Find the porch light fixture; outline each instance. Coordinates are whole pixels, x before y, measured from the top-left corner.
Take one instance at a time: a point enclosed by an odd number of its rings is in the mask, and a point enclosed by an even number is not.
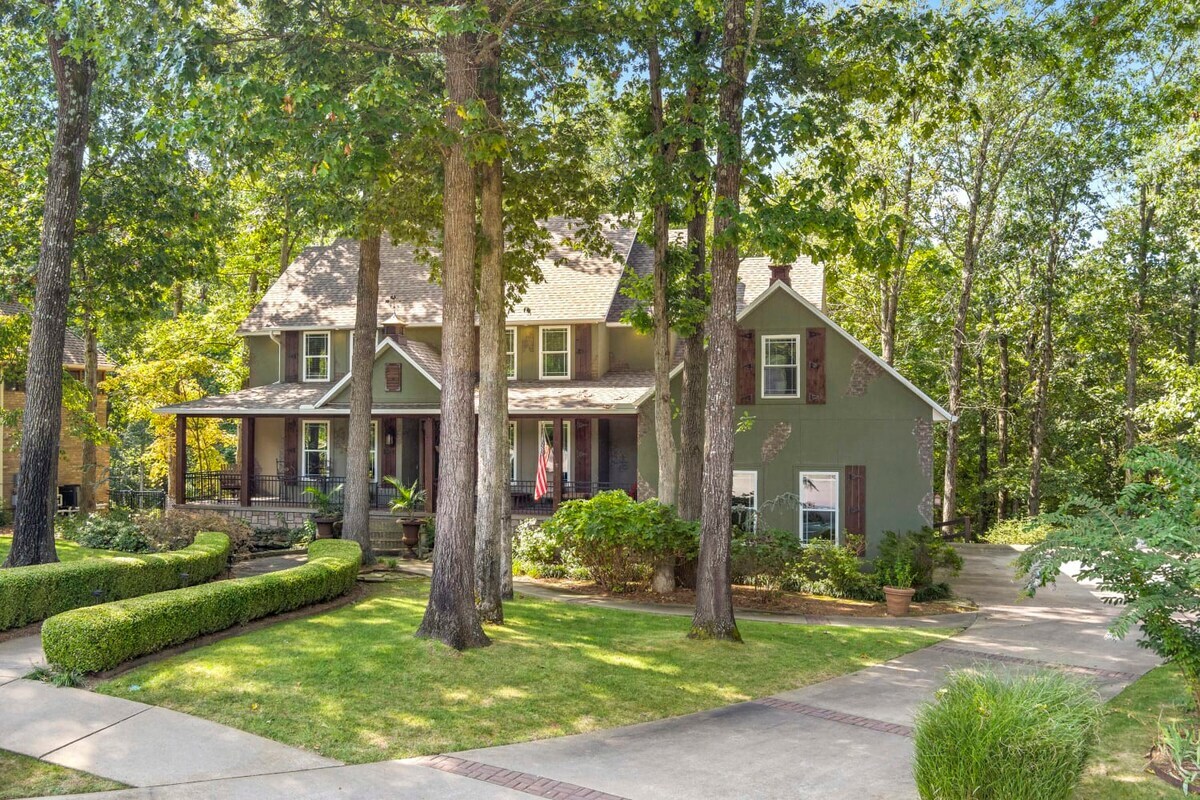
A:
[[[385,435],[385,443],[389,448],[395,446],[396,440],[395,433],[389,430]]]

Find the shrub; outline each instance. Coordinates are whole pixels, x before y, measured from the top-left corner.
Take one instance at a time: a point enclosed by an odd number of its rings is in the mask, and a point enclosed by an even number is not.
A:
[[[731,545],[731,566],[734,582],[743,583],[763,589],[770,595],[782,590],[797,561],[801,558],[805,548],[796,533],[782,530],[745,531],[735,528]]]
[[[202,531],[223,532],[229,537],[234,555],[250,552],[254,531],[245,521],[231,515],[215,511],[195,511],[173,508],[165,513],[157,510],[141,513],[134,518],[143,535],[154,544],[156,549],[176,549],[187,545]]]
[[[1031,545],[1043,541],[1051,529],[1049,525],[1038,521],[1023,518],[1004,520],[996,523],[982,536],[983,541],[994,544]]]
[[[884,596],[872,576],[862,572],[862,562],[857,553],[857,543],[849,540],[846,546],[819,539],[804,546],[785,584],[785,588],[815,594],[841,598],[874,601],[882,601]]]
[[[567,501],[542,525],[545,535],[561,542],[563,548],[569,549],[596,582],[605,589],[619,591],[647,581],[657,561],[670,557],[686,557],[696,552],[698,532],[696,524],[680,520],[672,507],[661,504],[656,500],[634,501],[624,491],[601,492],[590,499]]]
[[[227,535],[219,533],[201,533],[193,544],[179,551],[124,558],[90,558],[73,561],[0,570],[0,630],[27,625],[66,611],[107,601],[133,597],[208,581],[226,570],[231,546]]]
[[[1069,797],[1097,740],[1102,708],[1095,690],[1081,681],[1051,671],[1019,677],[960,671],[952,674],[933,702],[918,712],[914,733],[914,774],[920,796],[925,800],[1061,800]]]
[[[574,556],[572,551],[564,546],[557,528],[546,528],[533,519],[526,519],[519,524],[514,532],[513,549],[513,572],[535,578],[561,578],[588,579],[590,575]]]
[[[885,535],[874,563],[875,573],[879,582],[883,582],[899,572],[912,574],[912,586],[919,593],[935,585],[934,576],[936,569],[944,569],[956,574],[962,568],[962,558],[951,545],[943,540],[930,527],[919,531],[911,532],[901,536],[889,531]],[[946,597],[949,590],[946,586]]]
[[[128,511],[114,509],[106,513],[100,513],[59,517],[56,521],[56,532],[63,538],[77,543],[85,547],[133,553],[145,553],[160,550],[139,528]],[[177,546],[160,549],[176,549],[190,544],[190,540]]]
[[[352,541],[320,540],[309,546],[309,561],[298,567],[257,576],[189,587],[62,613],[45,621],[41,635],[47,660],[58,669],[94,672],[112,668],[131,659],[246,622],[328,600],[348,592],[355,584],[361,559],[360,545]]]
[[[1138,642],[1179,667],[1195,700],[1200,704],[1200,593],[1195,589],[1200,580],[1200,527],[1197,510],[1200,506],[1200,466],[1187,450],[1172,451],[1139,447],[1125,460],[1134,480],[1123,488],[1115,504],[1088,498],[1073,498],[1058,512],[1041,518],[1052,530],[1045,540],[1021,554],[1017,563],[1027,579],[1026,589],[1030,592],[1055,581],[1064,562],[1079,561],[1081,580],[1097,580],[1101,591],[1118,595],[1121,609],[1110,630],[1120,638],[1139,624],[1144,635]]]

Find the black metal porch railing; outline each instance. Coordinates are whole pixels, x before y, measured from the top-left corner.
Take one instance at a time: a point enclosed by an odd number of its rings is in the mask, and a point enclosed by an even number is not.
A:
[[[313,496],[304,490],[311,486],[326,494],[345,484],[345,478],[336,476],[313,476],[255,475],[250,478],[250,503],[252,507],[281,508],[307,508],[313,505]],[[242,500],[241,474],[237,471],[188,472],[185,484],[185,502],[190,504],[213,505],[240,505]],[[513,512],[519,514],[548,515],[554,511],[553,484],[551,480],[548,494],[534,501],[535,480],[510,481]],[[636,497],[636,486],[606,482],[575,481],[563,481],[562,500],[585,499],[604,491],[621,489]],[[372,482],[370,486],[371,509],[387,510],[398,492],[388,483]],[[429,508],[428,497],[415,511],[424,511]]]
[[[138,490],[110,489],[109,502],[111,506],[137,511],[156,510],[161,510],[165,508],[167,495],[165,490]]]

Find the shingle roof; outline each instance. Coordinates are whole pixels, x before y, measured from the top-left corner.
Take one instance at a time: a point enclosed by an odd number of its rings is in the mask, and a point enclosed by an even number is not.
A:
[[[518,414],[525,412],[553,410],[598,411],[630,411],[636,408],[638,402],[654,384],[653,372],[616,371],[608,373],[599,379],[555,382],[521,381],[510,382],[508,388],[510,413]]]
[[[508,317],[514,322],[543,322],[605,319],[636,234],[636,226],[609,219],[602,220],[602,235],[617,255],[591,254],[567,245],[578,224],[558,217],[542,223],[550,238],[550,251],[539,261],[544,281],[531,285]],[[276,281],[238,329],[243,334],[282,329],[353,328],[355,315],[359,242],[341,238],[329,245],[306,248]],[[382,243],[378,313],[381,319],[396,312],[408,326],[441,325],[442,288],[429,280],[429,270],[412,245],[392,242],[385,237]]]
[[[739,270],[737,308],[739,312],[763,292],[770,283],[770,259],[766,257],[749,257],[742,260]],[[819,308],[824,308],[824,267],[806,256],[802,256],[792,263],[791,285],[811,303]],[[650,274],[653,268],[653,247],[639,242],[632,247],[626,271],[643,277]],[[623,293],[619,292],[607,314],[607,323],[620,323],[624,314],[634,307],[634,302]],[[681,245],[687,232],[682,230],[671,230],[671,241]]]
[[[245,389],[228,394],[208,397],[155,409],[157,413],[232,414],[237,412],[278,411],[312,409],[330,388],[329,383],[273,383]]]
[[[68,329],[65,335],[63,364],[72,367],[84,367],[86,360],[86,343],[81,337]],[[0,315],[6,316],[29,315],[28,309],[21,303],[5,301],[0,301]],[[116,365],[102,348],[98,348],[98,368],[102,370],[116,369]]]

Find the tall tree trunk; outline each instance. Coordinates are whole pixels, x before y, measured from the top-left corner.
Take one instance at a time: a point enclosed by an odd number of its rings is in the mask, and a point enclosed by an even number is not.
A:
[[[183,313],[184,299],[184,287],[182,281],[176,281],[173,287],[172,292],[173,297],[172,310],[173,317],[177,319],[181,317]]]
[[[1007,484],[1010,446],[1010,417],[1012,405],[1011,390],[1011,375],[1009,345],[1009,335],[1002,331],[997,335],[1000,400],[997,418],[997,467],[1000,474],[1000,484],[997,491],[997,520],[1003,520],[1008,518],[1010,511],[1010,498]]]
[[[83,304],[83,318],[85,353],[84,364],[84,383],[87,394],[86,412],[95,419],[98,411],[98,350],[96,325],[89,301]],[[94,439],[84,435],[81,442],[81,481],[79,503],[80,514],[87,515],[95,512],[97,503],[98,463],[98,448]]]
[[[656,160],[659,177],[654,190],[653,223],[653,297],[652,302],[655,393],[653,403],[658,464],[657,499],[668,506],[676,503],[677,457],[673,421],[673,402],[670,387],[670,376],[672,356],[669,298],[669,275],[668,254],[669,172],[671,168],[665,136],[665,124],[661,84],[661,59],[657,39],[652,37],[649,46],[649,84],[651,121],[658,145]],[[659,561],[655,566],[651,589],[660,594],[670,593],[675,586],[674,556]]]
[[[704,326],[698,323],[692,333],[683,339],[683,364],[680,403],[680,453],[678,499],[678,512],[684,520],[699,520],[701,515],[702,483],[703,478],[705,423],[704,412],[706,388],[704,338]],[[706,262],[707,202],[707,178],[700,170],[693,178],[692,216],[688,223],[687,242],[691,261],[688,292],[699,304],[705,301],[704,275]],[[705,153],[705,143],[702,135],[693,139],[692,148],[693,159],[699,159]]]
[[[1054,348],[1053,315],[1055,300],[1057,263],[1059,255],[1059,240],[1057,231],[1053,231],[1049,240],[1042,299],[1039,311],[1041,329],[1030,436],[1030,472],[1028,492],[1028,515],[1033,516],[1040,514],[1041,488],[1045,441],[1047,430],[1050,379],[1053,368]]]
[[[372,393],[373,373],[376,349],[381,240],[379,226],[368,224],[363,226],[360,238],[356,312],[351,361],[349,421],[344,502],[343,538],[358,542],[362,549],[364,565],[371,565],[375,559],[370,538],[370,470]]]
[[[1138,437],[1136,418],[1138,399],[1139,355],[1147,298],[1150,269],[1149,259],[1151,235],[1155,220],[1155,207],[1149,196],[1150,190],[1146,185],[1141,185],[1139,195],[1139,233],[1135,258],[1134,293],[1132,307],[1130,311],[1127,344],[1124,407],[1124,449],[1127,454],[1137,443]],[[1126,468],[1126,484],[1133,480],[1131,471]]]
[[[990,422],[989,415],[985,409],[980,412],[980,421],[979,462],[977,466],[979,492],[979,530],[984,531],[990,526],[991,512],[988,495],[984,488],[990,480]],[[979,388],[981,397],[988,397],[986,381],[984,358],[981,350],[976,359],[977,384]]]
[[[479,436],[475,552],[476,589],[479,614],[485,623],[503,624],[503,540],[508,530],[504,520],[509,492],[509,464],[505,327],[506,319],[504,268],[503,160],[496,156],[481,166],[481,230],[484,241],[481,250],[479,303],[480,337],[478,411]],[[499,90],[500,42],[498,34],[490,33],[480,42],[479,70],[480,93],[488,113],[493,135],[500,135],[501,101]],[[493,7],[493,24],[498,13]]]
[[[894,272],[886,276],[881,286],[881,343],[882,357],[888,365],[894,365],[896,332],[897,327],[899,303],[908,267],[909,234],[912,200],[912,186],[915,167],[915,157],[911,154],[907,157],[904,182],[902,189],[902,217],[897,234],[896,246],[897,254],[897,266]]]
[[[475,384],[479,362],[474,338],[476,302],[475,279],[475,192],[473,171],[467,159],[461,112],[477,97],[476,79],[471,54],[473,37],[465,32],[446,33],[442,42],[447,100],[444,123],[451,138],[443,147],[443,376],[441,402],[441,442],[439,466],[439,495],[436,514],[436,535],[429,601],[416,637],[437,639],[458,650],[491,644],[483,630],[474,597],[475,586],[474,563],[476,464]]]
[[[62,416],[62,369],[70,279],[82,167],[90,126],[90,98],[96,70],[91,58],[62,53],[68,42],[52,32],[47,40],[57,95],[56,135],[49,161],[35,299],[26,378],[26,403],[23,417],[13,541],[4,566],[20,566],[58,561],[52,536]]]
[[[708,389],[706,399],[706,447],[695,611],[689,638],[741,640],[733,614],[731,578],[731,500],[735,425],[736,301],[739,261],[738,216],[740,212],[743,108],[749,43],[745,0],[725,0],[722,45],[722,72],[717,116],[721,129],[715,184],[714,251],[712,265],[712,302],[708,324]]]

